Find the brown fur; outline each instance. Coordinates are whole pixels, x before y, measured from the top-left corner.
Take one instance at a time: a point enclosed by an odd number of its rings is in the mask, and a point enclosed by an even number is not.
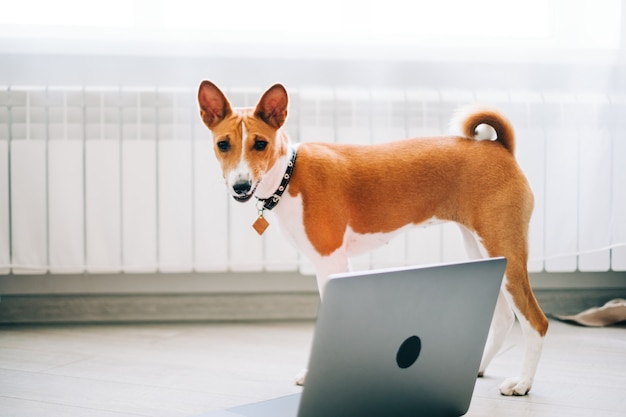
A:
[[[507,258],[507,289],[516,310],[542,338],[547,332],[548,322],[533,294],[527,272],[528,246],[528,227],[533,208],[533,195],[525,177],[514,157],[515,143],[513,127],[505,117],[495,110],[481,109],[466,116],[461,127],[463,136],[420,138],[373,145],[345,145],[330,143],[303,143],[298,147],[297,162],[286,192],[293,197],[300,196],[302,200],[304,234],[319,256],[328,257],[343,246],[347,228],[359,235],[393,232],[407,225],[418,225],[433,218],[457,222],[479,237],[489,256],[503,256]],[[233,148],[226,153],[214,148],[225,174],[237,164],[242,154],[250,167],[255,181],[259,182],[273,165],[288,152],[288,139],[281,129],[287,115],[287,93],[281,85],[272,86],[262,97],[255,109],[232,109],[226,98],[215,85],[207,81],[201,84],[198,96],[203,121],[212,131],[216,142],[229,139]],[[521,391],[511,391],[516,382],[506,382],[502,392],[508,395],[525,395],[530,388],[541,345],[539,341],[530,351],[534,357],[526,366]],[[486,123],[496,130],[497,140],[474,140],[476,126]],[[259,152],[252,147],[257,137],[269,142],[266,150]],[[248,133],[244,143],[241,128],[242,121]]]
[[[298,152],[298,168],[294,171],[288,192],[294,196],[301,193],[303,201],[305,230],[310,241],[320,255],[330,255],[343,244],[344,233],[347,227],[361,234],[393,231],[408,224],[420,224],[433,217],[457,222],[481,236],[490,256],[504,256],[508,258],[507,274],[517,306],[542,336],[547,332],[547,321],[540,309],[529,286],[526,264],[528,253],[528,225],[533,207],[533,195],[511,152],[498,141],[478,141],[457,137],[415,139],[376,145],[343,145],[327,143],[302,143]],[[507,139],[508,148],[513,149],[513,137],[498,136]]]

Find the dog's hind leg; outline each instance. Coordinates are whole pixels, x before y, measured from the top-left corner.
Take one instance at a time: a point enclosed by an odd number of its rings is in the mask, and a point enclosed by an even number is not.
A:
[[[460,231],[461,231],[465,247],[468,257],[473,260],[486,258],[489,256],[486,250],[480,242],[478,236],[473,233],[466,227],[460,224],[458,224]]]
[[[507,260],[504,282],[502,286],[500,299],[506,300],[518,319],[523,333],[525,345],[525,352],[521,372],[519,376],[507,379],[500,386],[500,392],[504,395],[525,395],[530,391],[541,354],[543,344],[543,340],[548,328],[548,321],[540,307],[533,293],[528,276],[527,265],[528,252],[526,240],[527,233],[519,228],[519,224],[509,224],[497,233],[492,229],[485,229],[480,235],[489,254],[496,256],[505,256]],[[494,323],[501,328],[492,327],[494,332],[492,350],[487,352],[485,359],[492,359],[487,355],[495,355],[497,342],[501,342],[513,322],[511,313],[505,313],[505,303],[499,300],[496,309],[496,314],[502,314],[502,317],[497,317]],[[488,362],[484,360],[481,366],[482,371]]]
[[[487,367],[491,361],[500,350],[508,334],[514,323],[514,314],[502,290],[499,294],[490,328],[484,353],[481,362],[478,375],[479,377],[483,376]],[[480,259],[488,257],[488,253],[479,240],[478,236],[462,225],[459,225],[463,237],[466,250],[470,259]]]
[[[528,258],[526,244],[519,245],[526,240],[515,239],[515,234],[509,235],[505,234],[497,235],[489,234],[480,236],[486,240],[478,241],[477,235],[475,235],[461,226],[465,240],[470,256],[478,254],[486,254],[494,256],[506,256],[507,264],[502,287],[496,306],[483,359],[480,366],[479,375],[485,372],[486,367],[500,349],[517,316],[524,336],[525,349],[521,372],[519,376],[507,379],[500,386],[500,394],[505,395],[526,395],[531,389],[543,347],[543,338],[548,330],[548,321],[537,301],[533,293],[528,276],[527,262]],[[472,250],[470,237],[474,237],[474,247]],[[525,236],[522,232],[516,236]]]
[[[501,290],[498,297],[494,312],[494,314],[489,331],[486,345],[481,362],[478,375],[479,377],[483,376],[488,366],[492,360],[500,350],[515,321],[515,317],[513,311],[510,307],[509,303],[504,294],[504,290]]]
[[[526,395],[531,389],[542,350],[544,337],[548,329],[548,321],[537,302],[532,292],[527,274],[525,260],[523,264],[508,261],[506,281],[503,292],[519,321],[524,338],[525,346],[525,352],[520,375],[506,380],[500,385],[500,391],[502,395]],[[513,274],[526,274],[523,278],[518,275],[517,279],[512,279]]]

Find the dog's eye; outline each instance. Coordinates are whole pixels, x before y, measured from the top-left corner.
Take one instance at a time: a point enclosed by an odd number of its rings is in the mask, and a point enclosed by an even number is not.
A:
[[[217,146],[220,151],[222,152],[226,152],[230,150],[230,142],[227,140],[222,140],[218,142],[217,141]]]
[[[266,149],[268,142],[263,140],[257,139],[254,144],[254,149],[258,151],[262,151]]]

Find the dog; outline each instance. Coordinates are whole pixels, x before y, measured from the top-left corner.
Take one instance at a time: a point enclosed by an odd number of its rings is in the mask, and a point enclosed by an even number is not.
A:
[[[459,121],[462,135],[410,139],[373,145],[351,145],[331,143],[304,143],[294,146],[283,129],[288,113],[288,93],[280,83],[272,86],[261,96],[255,108],[233,108],[221,90],[210,81],[202,81],[199,87],[198,100],[201,119],[213,134],[215,151],[229,192],[237,202],[246,202],[255,196],[260,215],[253,226],[260,234],[269,225],[262,213],[273,209],[285,236],[314,263],[320,296],[323,300],[324,288],[330,274],[349,271],[349,257],[372,250],[410,227],[445,221],[456,222],[460,227],[468,254],[472,259],[501,256],[507,257],[507,265],[479,372],[480,378],[502,345],[517,316],[525,339],[525,354],[519,376],[507,379],[498,387],[502,395],[526,395],[531,389],[549,322],[537,302],[530,285],[527,269],[528,249],[528,227],[534,203],[532,191],[514,156],[515,146],[513,126],[500,112],[487,108],[477,108],[461,115]],[[497,137],[494,141],[476,136],[477,127],[491,126]]]

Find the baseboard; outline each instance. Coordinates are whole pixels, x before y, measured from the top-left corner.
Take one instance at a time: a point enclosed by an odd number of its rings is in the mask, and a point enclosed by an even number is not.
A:
[[[315,317],[319,303],[318,293],[308,293],[272,293],[244,294],[240,293],[222,294],[181,294],[169,295],[157,294],[141,295],[137,294],[127,295],[27,295],[3,296],[0,302],[0,324],[71,323],[138,322],[195,321],[239,321],[262,320],[290,320],[311,319]]]
[[[241,321],[264,320],[311,320],[315,318],[320,299],[316,292],[294,292],[292,293],[252,293],[162,294],[100,295],[96,294],[80,295],[14,295],[2,296],[0,303],[0,324],[70,323],[142,322],[195,321]],[[626,289],[539,289],[534,292],[540,304],[547,314],[572,314],[591,307],[603,305],[607,301],[614,298],[626,298]]]

